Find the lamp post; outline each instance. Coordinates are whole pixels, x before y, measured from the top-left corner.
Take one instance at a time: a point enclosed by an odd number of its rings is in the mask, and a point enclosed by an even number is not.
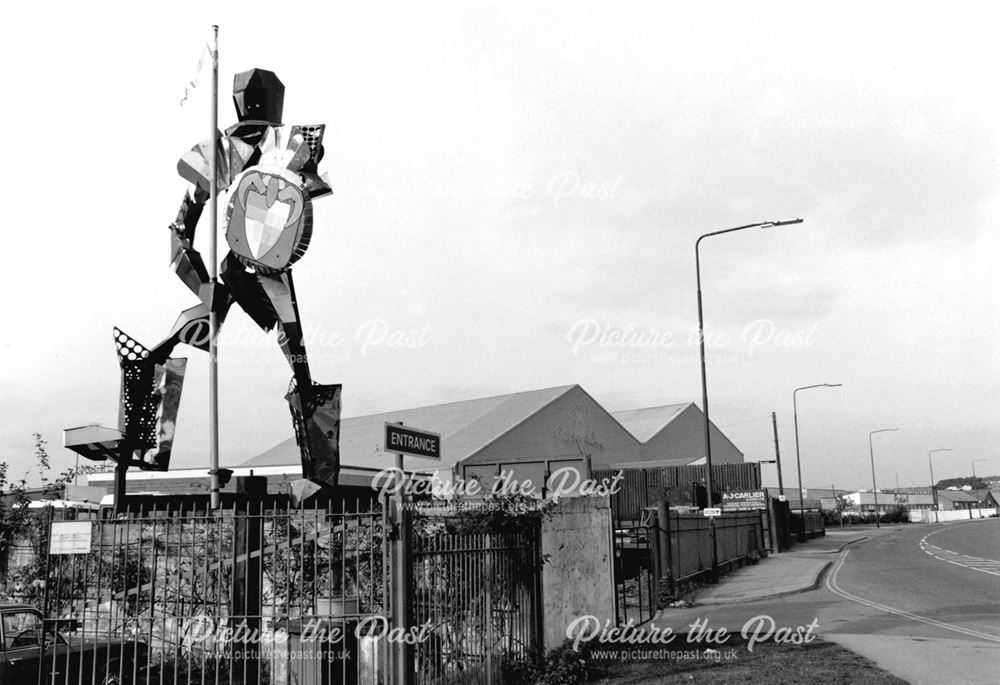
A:
[[[778,435],[776,419],[776,412],[772,412],[772,422],[775,446],[775,461],[777,468],[779,491],[779,496],[784,496],[783,478],[782,473],[780,459],[780,453],[778,439]]]
[[[932,501],[935,512],[938,510],[938,504],[936,490],[936,483],[933,474],[933,469],[931,455],[940,452],[948,452],[953,451],[949,448],[939,448],[928,451],[928,461],[931,480]]]
[[[698,237],[695,247],[696,260],[697,303],[699,327],[700,366],[702,389],[702,409],[704,416],[704,434],[705,442],[707,503],[710,508],[713,503],[712,463],[711,454],[710,426],[707,385],[702,294],[700,274],[700,243],[704,238],[754,228],[768,228],[802,223],[803,219],[799,219],[780,221],[766,221],[725,229],[704,234]],[[712,518],[712,546],[713,550],[712,559],[712,578],[714,583],[718,579],[717,560],[717,548],[715,543],[714,522]]]
[[[888,428],[873,431],[869,433],[870,454],[873,484],[873,494],[875,511],[876,527],[880,529],[880,524],[877,499],[877,488],[875,470],[873,450],[872,436],[877,433],[897,431],[900,430],[897,428]]]
[[[828,384],[824,383],[796,388],[793,392],[793,414],[796,454],[796,459],[798,475],[798,489],[800,508],[799,506],[800,517],[804,517],[804,502],[799,449],[799,441],[797,419],[797,392],[809,389],[818,388],[841,387],[843,384]]]
[[[973,479],[975,480],[976,478],[975,467],[975,463],[986,461],[990,460],[986,458],[982,458],[980,459],[972,460],[971,464],[972,468]]]
[[[704,328],[702,293],[700,274],[700,242],[707,237],[729,233],[752,228],[768,228],[803,223],[802,219],[781,221],[768,221],[755,223],[703,234],[696,241],[696,265],[697,303],[699,327],[700,361],[700,366],[702,389],[702,409],[704,416],[704,425],[706,464],[708,468],[708,475],[706,480],[708,488],[708,504],[712,505],[712,472],[709,411],[707,389]]]

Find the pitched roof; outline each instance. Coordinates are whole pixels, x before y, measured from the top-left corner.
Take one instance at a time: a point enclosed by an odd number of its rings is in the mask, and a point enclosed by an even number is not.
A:
[[[677,417],[685,409],[694,403],[688,402],[657,407],[611,412],[612,416],[620,423],[639,441],[645,443],[658,433]]]
[[[437,468],[454,464],[475,453],[577,386],[569,385],[543,389],[342,419],[340,439],[341,463],[345,465],[378,468],[393,466],[396,456],[382,451],[385,422],[398,422],[441,434],[442,458],[440,462],[414,458],[405,462],[407,468]],[[300,455],[294,438],[289,438],[259,455],[245,462],[241,466],[263,466],[300,465]]]
[[[957,490],[938,490],[937,492],[939,498],[943,498],[955,502],[974,502],[978,501],[976,497],[968,492]]]

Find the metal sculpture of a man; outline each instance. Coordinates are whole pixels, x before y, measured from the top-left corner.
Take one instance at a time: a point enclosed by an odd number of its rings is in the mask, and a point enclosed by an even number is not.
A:
[[[282,125],[284,86],[274,73],[257,68],[234,76],[234,101],[239,121],[214,141],[204,141],[182,156],[176,167],[181,177],[193,184],[185,194],[175,221],[171,225],[171,268],[201,303],[182,312],[168,338],[150,350],[116,328],[115,338],[123,373],[119,430],[122,436],[115,458],[146,469],[167,470],[186,360],[169,358],[178,342],[209,350],[209,312],[214,310],[220,325],[234,301],[265,331],[277,330],[279,343],[293,373],[288,396],[304,477],[321,485],[336,485],[339,466],[340,385],[321,385],[312,381],[290,267],[306,252],[313,229],[312,201],[331,192],[328,181],[317,172],[323,153],[324,125]],[[230,251],[221,263],[221,283],[213,283],[200,253],[194,249],[195,230],[210,194],[210,158],[215,155],[217,189],[229,189],[225,231]],[[105,458],[109,454],[76,450],[92,458]]]

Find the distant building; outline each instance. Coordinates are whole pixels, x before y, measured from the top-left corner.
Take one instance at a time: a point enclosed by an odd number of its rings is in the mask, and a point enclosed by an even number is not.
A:
[[[960,490],[942,490],[937,490],[938,502],[938,508],[943,511],[950,510],[965,510],[979,508],[979,500],[973,493]]]
[[[87,504],[99,504],[103,496],[107,494],[107,490],[103,487],[85,486],[68,484],[57,487],[39,487],[27,488],[22,492],[27,501],[33,503],[41,503],[57,501],[59,502]],[[15,495],[8,493],[0,496],[0,504],[7,506],[13,505],[16,501]]]
[[[704,413],[696,404],[689,402],[650,408],[612,412],[613,416],[639,441],[639,461],[621,466],[677,466],[705,464]],[[744,454],[710,421],[710,434],[713,464],[740,463],[744,461]]]
[[[976,498],[977,502],[975,508],[998,508],[998,500],[994,492],[989,489],[972,490],[969,494]]]
[[[803,488],[804,502],[800,507],[807,510],[835,511],[837,507],[837,499],[849,493],[849,491],[829,488]],[[784,495],[792,512],[800,509],[799,489],[796,484],[790,485],[786,482],[784,489]],[[766,490],[770,498],[779,498],[779,488],[769,486]]]
[[[919,486],[917,487],[909,487],[897,488],[887,491],[894,493],[921,494],[932,494],[932,488],[928,486]]]
[[[987,490],[988,496],[984,497],[982,501],[986,502],[985,506],[988,508],[996,508],[1000,509],[1000,487],[994,487]]]
[[[850,504],[846,510],[859,513],[875,512],[877,507],[878,512],[883,513],[901,506],[909,511],[933,509],[934,502],[933,497],[929,492],[925,494],[904,492],[897,492],[889,491],[875,493],[868,491],[850,493],[844,496]]]

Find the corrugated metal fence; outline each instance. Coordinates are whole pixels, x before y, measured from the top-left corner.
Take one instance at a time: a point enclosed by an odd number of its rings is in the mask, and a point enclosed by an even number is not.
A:
[[[617,619],[620,624],[632,620],[638,624],[653,617],[664,589],[662,583],[671,585],[691,579],[711,570],[713,555],[712,521],[701,514],[692,514],[669,511],[665,520],[661,522],[655,509],[646,509],[644,518],[638,522],[630,521],[616,523],[613,538],[615,555],[614,574]],[[715,542],[719,567],[724,568],[764,554],[766,546],[762,512],[726,513],[714,519]],[[670,549],[663,549],[663,539]],[[660,535],[660,527],[666,535]]]
[[[711,568],[712,556],[711,521],[704,516],[671,512],[669,516],[670,564],[669,575],[676,581],[687,579]],[[720,566],[740,562],[753,555],[762,553],[765,547],[762,512],[738,512],[716,517],[714,521],[718,562]]]
[[[707,466],[691,466],[621,469],[624,477],[621,488],[611,499],[612,514],[616,521],[641,521],[643,508],[653,506],[665,499],[673,505],[694,503],[691,490],[693,485],[704,485],[707,475]],[[760,468],[758,463],[742,463],[738,464],[716,464],[712,466],[713,487],[716,492],[731,490],[748,490],[760,488]],[[594,470],[593,475],[594,479],[612,478],[618,473],[618,469]]]

